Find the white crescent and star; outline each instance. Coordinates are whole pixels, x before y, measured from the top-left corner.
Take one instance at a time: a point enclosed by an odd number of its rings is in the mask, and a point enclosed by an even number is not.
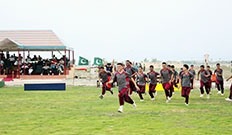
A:
[[[83,58],[81,61],[82,64],[85,64],[86,62]]]
[[[97,65],[100,65],[101,63],[100,64],[99,59],[97,59],[96,62]]]

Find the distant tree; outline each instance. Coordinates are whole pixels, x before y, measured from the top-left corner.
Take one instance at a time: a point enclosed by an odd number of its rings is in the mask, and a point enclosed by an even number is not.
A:
[[[157,58],[152,58],[151,62],[157,62]]]
[[[144,62],[148,62],[150,61],[146,58],[145,57]]]

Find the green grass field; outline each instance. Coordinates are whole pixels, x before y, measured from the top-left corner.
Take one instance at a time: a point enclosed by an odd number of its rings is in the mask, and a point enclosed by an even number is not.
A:
[[[66,135],[70,134],[83,135],[121,135],[125,134],[136,135],[169,135],[175,135],[191,134],[195,135],[202,134],[216,134],[214,135],[232,134],[232,102],[227,102],[223,99],[228,96],[228,90],[226,90],[225,97],[217,95],[217,91],[212,92],[211,99],[207,100],[206,96],[202,99],[199,98],[199,90],[194,90],[190,95],[190,106],[184,106],[184,98],[180,97],[180,92],[176,92],[172,100],[167,105],[163,92],[158,92],[158,95],[155,101],[151,101],[148,95],[145,95],[145,102],[140,102],[137,95],[133,95],[132,98],[136,101],[137,109],[134,109],[130,104],[125,104],[124,109],[124,113],[118,113],[117,110],[119,106],[117,94],[118,93],[116,89],[114,89],[115,93],[114,95],[107,94],[103,100],[99,99],[101,89],[93,87],[68,87],[66,91],[48,92],[44,91],[24,92],[22,87],[7,87],[0,89],[0,134],[21,135],[44,135],[48,134],[57,135]]]

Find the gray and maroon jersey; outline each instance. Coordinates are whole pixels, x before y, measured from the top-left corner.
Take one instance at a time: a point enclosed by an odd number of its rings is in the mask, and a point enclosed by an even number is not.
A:
[[[128,74],[129,78],[130,81],[132,76],[135,72],[136,74],[136,69],[134,67],[128,66],[126,67],[124,68],[126,69],[124,69],[127,74]],[[133,78],[135,78],[134,76]]]
[[[102,79],[102,83],[108,82],[108,75],[106,71],[101,72],[99,73],[99,77]]]
[[[193,75],[192,79],[194,79],[196,74],[195,70],[189,69],[189,72]]]
[[[139,72],[136,76],[136,81],[137,79],[138,85],[140,85],[145,86],[146,82],[147,75],[146,75],[142,73],[140,75]]]
[[[203,83],[207,83],[209,80],[207,79],[209,78],[204,76],[210,74],[205,70],[201,70],[197,73],[200,74],[201,80]]]
[[[150,84],[157,84],[157,75],[158,75],[160,74],[154,71],[153,71],[151,72],[150,72],[147,74],[150,80]]]
[[[171,70],[167,69],[162,69],[160,72],[162,79],[162,83],[168,83],[170,80],[173,73]]]
[[[219,74],[223,74],[223,70],[221,69],[217,69],[213,72],[216,74],[216,79],[219,81],[223,81],[223,76],[217,75]]]
[[[179,73],[179,76],[182,76],[180,75],[184,72],[183,71],[182,69]]]
[[[187,73],[183,72],[182,72],[180,76],[181,80],[181,86],[184,87],[191,87],[191,80],[193,76],[193,74],[192,73],[188,71]]]
[[[122,73],[117,72],[114,76],[113,78],[113,82],[117,82],[118,84],[118,89],[119,93],[123,88],[129,88],[129,79],[127,74],[124,70]]]
[[[211,70],[207,70],[207,71],[210,75],[208,78],[208,80],[211,80],[212,75],[212,71]]]
[[[173,76],[175,81],[177,80],[178,72],[175,70],[171,71],[173,72]]]

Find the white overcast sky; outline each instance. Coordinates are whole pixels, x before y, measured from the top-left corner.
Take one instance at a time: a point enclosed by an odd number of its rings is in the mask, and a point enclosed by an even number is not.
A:
[[[161,60],[203,60],[205,53],[209,54],[211,59],[218,60],[232,60],[232,0],[0,0],[0,30],[41,30],[46,29],[52,30],[63,40],[70,46],[75,49],[76,58],[82,56],[92,60],[96,56],[110,60],[114,58],[117,60],[123,60],[130,59],[134,61],[140,61],[145,58],[157,58]]]

